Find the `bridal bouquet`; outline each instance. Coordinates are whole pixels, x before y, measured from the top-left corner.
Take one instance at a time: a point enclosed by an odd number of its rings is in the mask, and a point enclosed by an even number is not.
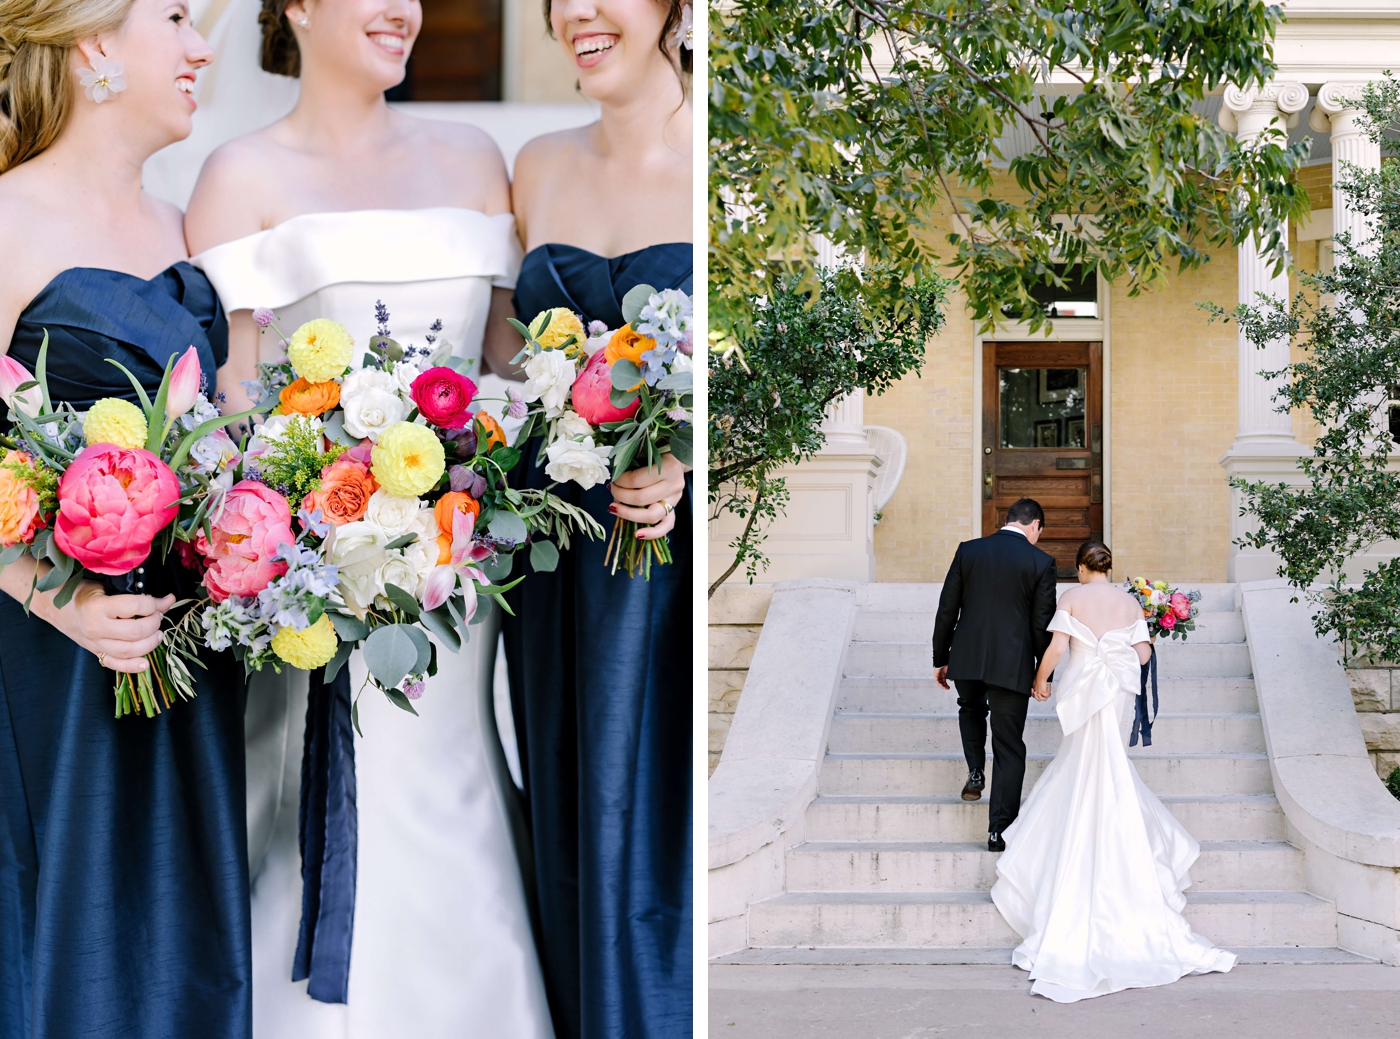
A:
[[[1195,590],[1184,592],[1170,586],[1164,581],[1149,582],[1144,578],[1129,578],[1124,587],[1140,603],[1151,637],[1163,636],[1185,640],[1188,633],[1195,630],[1195,619],[1199,613],[1200,592]]]
[[[65,607],[85,576],[102,580],[110,593],[144,591],[141,569],[153,553],[161,560],[176,548],[186,552],[232,482],[228,468],[239,452],[222,426],[255,413],[223,417],[203,391],[198,354],[192,345],[178,360],[172,355],[153,401],[133,374],[111,359],[132,381],[140,406],[119,398],[102,398],[80,414],[68,402],[52,403],[45,374],[48,340],[45,336],[33,374],[10,358],[0,355],[0,398],[8,405],[12,430],[0,439],[0,568],[28,554],[53,566],[33,583],[24,605],[27,611],[34,591],[56,591],[55,605]],[[188,610],[166,630],[166,640],[147,656],[148,668],[138,674],[118,673],[115,687],[116,717],[133,713],[150,717],[195,693],[188,663],[199,665],[194,610]],[[165,616],[168,622],[193,601],[181,599]]]
[[[614,331],[595,321],[585,329],[579,316],[563,307],[541,312],[527,325],[511,320],[527,342],[516,362],[525,359],[524,401],[533,405],[519,437],[522,443],[537,427],[544,434],[539,458],[551,480],[572,481],[585,489],[619,476],[633,468],[658,467],[667,451],[689,466],[693,456],[693,309],[690,297],[683,291],[638,285],[625,295],[621,307],[626,324]],[[637,540],[637,523],[617,518],[605,559],[614,574],[620,566],[633,578],[639,573],[649,578],[651,565],[671,562],[669,539]]]
[[[239,474],[218,514],[195,541],[193,555],[213,602],[201,615],[206,641],[212,649],[232,648],[248,671],[284,662],[308,670],[324,666],[329,683],[356,647],[362,648],[371,679],[396,705],[410,712],[438,663],[429,631],[454,653],[467,640],[480,603],[494,601],[509,612],[503,594],[524,578],[506,583],[514,554],[528,547],[534,568],[545,572],[557,566],[558,550],[549,537],[567,547],[571,530],[601,537],[602,529],[587,514],[545,491],[511,489],[505,477],[520,459],[496,418],[481,408],[476,387],[434,332],[425,347],[402,346],[390,337],[384,304],[377,305],[378,328],[358,370],[350,370],[355,345],[343,325],[322,319],[307,321],[287,338],[266,309],[254,311],[256,324],[283,337],[285,358],[259,365],[259,380],[245,385],[272,413],[246,444]],[[512,400],[509,406],[523,416],[524,402]]]

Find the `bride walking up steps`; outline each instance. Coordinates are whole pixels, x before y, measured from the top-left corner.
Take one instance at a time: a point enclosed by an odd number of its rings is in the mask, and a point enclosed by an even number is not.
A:
[[[1192,866],[1200,855],[1200,846],[1143,782],[1126,753],[1120,720],[1138,689],[1140,666],[1150,655],[1148,630],[1135,599],[1108,583],[1112,554],[1099,542],[1085,542],[1075,559],[1081,585],[1064,593],[1048,630],[1055,634],[1037,672],[1033,695],[1042,702],[1051,698],[1050,677],[1068,649],[1068,658],[1057,688],[1056,711],[1065,736],[1055,756],[1005,834],[1007,849],[998,862],[991,898],[1007,922],[1024,940],[1013,953],[1013,964],[1030,972],[1033,992],[1064,1003],[1130,988],[1168,984],[1187,974],[1231,970],[1237,958],[1194,933],[1182,915]]]

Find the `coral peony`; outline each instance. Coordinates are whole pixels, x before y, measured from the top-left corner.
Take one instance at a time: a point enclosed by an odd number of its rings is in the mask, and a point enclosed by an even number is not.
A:
[[[274,653],[283,661],[302,670],[313,670],[327,664],[334,656],[338,647],[338,638],[328,615],[324,613],[318,620],[299,632],[286,625],[273,637],[271,644]]]
[[[222,510],[212,526],[212,543],[201,530],[196,540],[196,547],[210,565],[203,581],[215,602],[223,602],[229,595],[248,596],[259,593],[276,577],[288,571],[288,563],[274,557],[280,544],[295,544],[289,505],[285,497],[256,480],[243,480],[233,486],[226,494]]]
[[[66,470],[58,486],[59,512],[55,521],[54,536],[57,547],[93,572],[110,575],[125,574],[146,561],[156,535],[177,517],[180,494],[178,479],[168,466],[155,455],[142,449],[127,449],[104,443],[83,449]]]
[[[31,543],[36,532],[46,525],[41,513],[39,496],[32,483],[33,466],[31,457],[24,452],[12,451],[5,455],[0,470],[0,546],[6,547],[20,542]]]
[[[303,324],[291,336],[287,350],[288,359],[297,375],[313,383],[323,382],[341,376],[349,366],[353,355],[353,340],[343,325],[327,319],[314,319]]]
[[[418,497],[432,488],[445,473],[445,453],[442,443],[430,429],[424,426],[406,422],[400,422],[386,429],[380,436],[372,452],[372,472],[379,483],[389,494],[401,497]]]
[[[620,421],[632,417],[640,407],[640,397],[624,408],[617,408],[611,403],[610,396],[612,388],[610,373],[610,361],[605,351],[594,354],[572,387],[572,403],[577,414],[594,426],[604,423]]]
[[[1189,619],[1191,614],[1191,605],[1187,595],[1180,593],[1176,593],[1171,596],[1170,603],[1171,608],[1176,617],[1183,620]]]
[[[418,375],[411,384],[411,396],[420,413],[429,424],[448,430],[463,429],[471,419],[469,407],[477,391],[477,385],[463,375],[448,367],[433,367]]]
[[[279,400],[283,413],[318,416],[336,407],[340,400],[341,385],[332,380],[314,383],[309,382],[304,378],[300,377],[280,391]]]
[[[320,508],[324,519],[337,526],[360,520],[364,517],[371,496],[378,490],[378,486],[366,463],[357,460],[346,451],[332,465],[322,468],[319,488],[303,499],[302,508],[311,511]]]
[[[480,514],[480,503],[470,495],[463,492],[452,491],[440,498],[434,508],[434,517],[441,535],[451,536],[453,532],[453,512],[460,511],[471,515],[474,521]]]
[[[147,419],[141,409],[127,401],[117,398],[103,398],[96,401],[87,412],[83,421],[84,440],[88,445],[109,444],[121,448],[133,449],[142,447],[146,442],[148,431]]]

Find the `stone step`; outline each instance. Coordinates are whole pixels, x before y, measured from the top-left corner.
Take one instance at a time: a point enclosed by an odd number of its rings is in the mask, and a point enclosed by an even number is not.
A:
[[[1014,947],[1021,940],[1005,922],[985,891],[887,893],[789,892],[750,906],[749,945],[772,947],[817,947],[975,948]],[[1335,904],[1300,891],[1188,891],[1185,915],[1194,930],[1218,945],[1228,947],[1337,946]]]
[[[857,596],[857,609],[875,612],[923,612],[932,614],[937,610],[942,584],[926,584],[889,582],[859,585]],[[1198,606],[1202,612],[1231,612],[1238,609],[1236,602],[1236,586],[1232,584],[1206,584],[1176,581],[1176,587],[1187,591],[1196,590],[1203,594]],[[1075,584],[1062,582],[1058,587],[1060,593]]]
[[[1252,678],[1252,668],[1247,645],[1242,643],[1200,643],[1174,641],[1158,643],[1159,678]],[[852,642],[847,648],[844,671],[845,678],[933,678],[931,642]]]
[[[819,778],[820,795],[850,795],[943,796],[959,794],[967,777],[967,766],[961,753],[893,754],[827,754]],[[1159,753],[1155,747],[1145,752],[1135,747],[1128,752],[1143,781],[1160,797],[1209,795],[1273,794],[1267,754],[1211,754]],[[1051,754],[1028,755],[1024,792],[1028,792],[1050,761]],[[994,766],[988,758],[989,773]]]
[[[972,842],[984,840],[988,827],[988,798],[986,793],[980,802],[964,802],[957,795],[910,797],[845,795],[826,795],[816,798],[807,808],[804,834],[811,841],[933,841]],[[1272,841],[1284,838],[1284,816],[1276,798],[1270,794],[1162,798],[1165,805],[1198,841]]]
[[[901,892],[988,890],[996,880],[997,853],[988,851],[984,839],[980,843],[837,841],[808,841],[787,852],[785,886],[787,891]],[[1202,843],[1200,855],[1191,870],[1193,891],[1303,889],[1303,853],[1283,841],[1215,841]]]
[[[956,689],[944,690],[931,678],[847,678],[842,681],[837,710],[864,712],[918,712],[953,713],[958,709]],[[1162,711],[1174,713],[1258,713],[1258,703],[1253,680],[1245,678],[1207,679],[1170,679],[1159,676],[1159,706]],[[1031,701],[1028,715],[1053,716],[1055,699],[1053,694],[1048,702]]]
[[[957,714],[836,712],[831,725],[827,749],[834,753],[919,753],[960,751],[963,747]],[[1264,752],[1266,748],[1259,714],[1172,714],[1162,713],[1157,716],[1152,731],[1154,749],[1202,753]],[[1029,753],[1054,753],[1064,738],[1058,716],[1028,716],[1023,734]],[[989,726],[987,746],[991,747]]]
[[[855,642],[923,642],[931,644],[936,616],[934,612],[866,610],[857,611],[852,638]],[[1227,612],[1200,612],[1196,619],[1196,629],[1189,633],[1189,641],[1198,644],[1221,643],[1243,643],[1245,639],[1242,614],[1231,610]]]
[[[853,947],[791,948],[754,947],[713,958],[709,962],[713,964],[833,965],[926,965],[1011,964],[1012,947],[986,948],[967,947],[957,948],[924,947],[920,948]],[[1238,964],[1278,964],[1323,965],[1376,964],[1376,960],[1334,947],[1226,947],[1236,955]]]

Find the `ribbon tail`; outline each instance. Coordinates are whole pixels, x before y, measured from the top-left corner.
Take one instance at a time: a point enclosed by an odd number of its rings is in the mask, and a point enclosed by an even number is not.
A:
[[[1149,657],[1149,662],[1140,665],[1140,690],[1135,699],[1135,714],[1132,740],[1129,745],[1136,746],[1136,739],[1140,731],[1143,747],[1150,747],[1152,743],[1151,732],[1154,717],[1149,717],[1147,695],[1148,674],[1154,657]]]
[[[308,995],[326,1004],[347,1002],[357,867],[357,812],[349,669],[343,666],[331,684],[324,683],[324,668],[311,673],[302,768],[299,840],[302,855],[303,905],[291,980],[308,980]]]

